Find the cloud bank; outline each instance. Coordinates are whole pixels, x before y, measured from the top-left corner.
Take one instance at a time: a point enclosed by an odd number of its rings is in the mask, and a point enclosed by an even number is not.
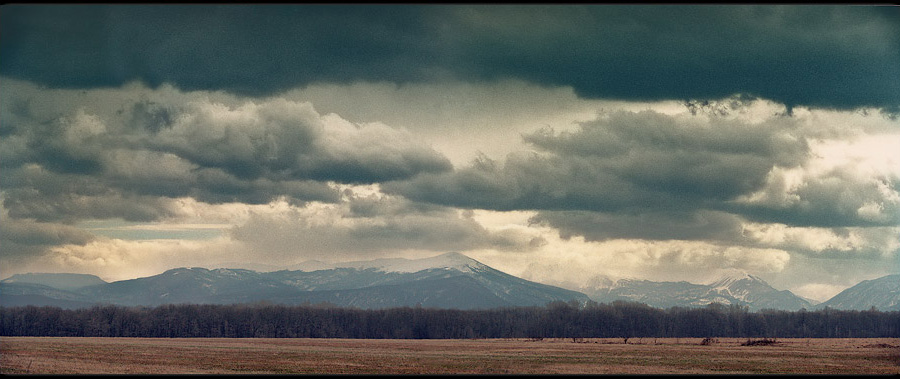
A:
[[[104,96],[87,96],[72,102],[74,91],[62,91],[48,97],[38,97],[38,89],[27,83],[7,83],[3,96],[3,123],[2,157],[4,205],[11,216],[43,221],[88,218],[116,218],[140,221],[157,220],[173,215],[170,199],[189,197],[209,203],[239,202],[262,205],[283,196],[293,201],[338,201],[340,194],[330,183],[367,183],[406,178],[421,172],[443,172],[452,167],[447,159],[432,149],[413,140],[409,133],[380,124],[356,125],[334,115],[319,115],[310,104],[281,100],[214,102],[201,93],[183,94],[174,90],[152,91],[143,88],[115,91],[124,98],[115,103],[106,103]],[[148,92],[157,99],[147,101]]]
[[[802,110],[787,115],[784,106],[759,99],[733,98],[673,115],[650,111],[615,111],[581,124],[576,130],[558,132],[547,128],[522,136],[533,151],[509,154],[503,161],[482,156],[464,168],[440,173],[424,173],[411,179],[383,183],[383,191],[418,201],[457,207],[501,211],[536,210],[529,223],[555,228],[563,238],[580,236],[591,242],[617,239],[703,241],[723,247],[738,246],[755,249],[773,248],[823,256],[888,256],[896,254],[900,216],[899,153],[886,145],[898,142],[896,122],[879,115],[856,114],[849,119],[828,119],[817,111]],[[853,122],[867,126],[847,129]]]
[[[301,86],[327,82],[349,84],[358,81],[424,82],[451,78],[484,81],[515,78],[548,86],[571,86],[579,96],[644,101],[675,99],[716,99],[743,92],[786,104],[847,109],[868,106],[897,110],[900,99],[900,26],[896,7],[798,6],[594,5],[267,5],[248,8],[240,5],[196,5],[173,7],[138,5],[6,6],[3,11],[2,75],[65,88],[115,87],[138,79],[153,87],[168,83],[185,90],[224,90],[247,95],[270,95]]]

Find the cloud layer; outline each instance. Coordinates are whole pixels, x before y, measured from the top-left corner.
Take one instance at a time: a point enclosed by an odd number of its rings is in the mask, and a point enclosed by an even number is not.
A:
[[[801,6],[582,5],[574,6],[526,5],[467,6],[463,5],[267,5],[263,6],[203,5],[164,7],[141,5],[111,5],[41,6],[11,5],[3,9],[1,74],[57,87],[83,88],[120,85],[138,79],[154,87],[167,82],[185,90],[223,89],[249,95],[273,94],[296,87],[325,82],[388,81],[403,83],[445,79],[490,80],[516,78],[549,86],[571,86],[579,96],[633,100],[716,99],[744,92],[788,104],[848,109],[864,106],[884,107],[896,111],[900,100],[900,25],[895,7]]]
[[[142,88],[117,90],[122,99],[115,103],[105,102],[104,96],[87,96],[72,102],[75,91],[63,91],[37,98],[37,89],[29,84],[10,83],[2,96],[4,116],[2,150],[4,205],[11,216],[45,221],[114,218],[139,221],[158,220],[173,215],[170,199],[189,197],[209,203],[239,202],[262,205],[283,196],[293,201],[338,201],[340,194],[330,183],[369,183],[410,177],[420,172],[443,172],[453,167],[444,156],[414,140],[410,133],[380,124],[355,125],[335,115],[319,115],[309,103],[278,100],[216,102],[199,93],[185,95],[174,90],[150,91]]]
[[[442,173],[426,173],[407,180],[383,183],[383,191],[418,201],[457,207],[502,211],[525,210],[537,211],[529,220],[530,224],[554,228],[562,238],[583,237],[586,241],[633,240],[658,241],[702,241],[723,249],[776,249],[818,257],[878,259],[897,255],[900,214],[900,155],[887,145],[897,142],[896,122],[880,115],[864,114],[831,118],[829,111],[800,110],[789,115],[781,105],[759,99],[736,97],[698,107],[688,104],[682,113],[666,114],[655,111],[617,111],[601,114],[596,120],[582,123],[578,129],[558,132],[548,128],[522,136],[533,151],[510,154],[502,161],[481,156],[466,167]]]
[[[272,221],[268,216],[247,221],[209,207],[237,204],[242,207],[283,202],[299,210],[308,204],[335,204],[347,202],[341,186],[409,178],[421,172],[444,172],[453,168],[446,158],[404,130],[377,123],[354,124],[334,114],[320,114],[306,101],[240,98],[220,93],[197,92],[185,93],[170,87],[153,90],[137,85],[102,91],[47,90],[27,82],[5,79],[0,110],[3,116],[0,144],[2,219],[0,231],[5,264],[18,263],[55,251],[78,252],[101,259],[129,242],[112,242],[77,225],[94,220],[115,220],[141,223],[170,222],[209,222],[210,216],[231,225],[247,222],[232,235],[240,240],[241,231]],[[430,218],[426,213],[384,228],[381,234],[408,229],[410,242],[418,238],[414,234],[459,229],[459,233],[444,238],[470,238],[469,234],[489,237],[473,223],[442,224],[442,217],[456,218],[446,212]],[[109,246],[120,246],[105,253],[89,251]],[[368,233],[345,230],[349,239]],[[63,259],[54,262],[89,262]],[[353,207],[365,207],[358,200]],[[408,239],[398,238],[396,245]]]
[[[725,115],[669,115],[652,111],[611,113],[581,124],[579,130],[562,132],[546,129],[523,136],[535,151],[509,154],[503,162],[480,156],[469,166],[453,172],[427,173],[406,181],[387,183],[384,190],[418,200],[465,207],[501,210],[527,209],[538,210],[578,210],[628,213],[654,209],[670,212],[705,209],[758,217],[757,209],[781,210],[792,215],[779,218],[773,215],[769,221],[779,221],[794,225],[847,226],[896,225],[898,171],[887,166],[899,158],[894,151],[881,149],[839,162],[822,162],[827,136],[843,125],[811,124],[806,117],[789,116],[770,103],[774,110],[755,122],[739,109]],[[850,138],[845,147],[859,152],[868,146],[854,143],[875,139],[896,140],[896,132],[876,128],[871,133]],[[774,198],[780,189],[798,201],[778,203]],[[799,182],[785,187],[785,175],[799,175]],[[879,120],[881,116],[859,116],[861,122],[869,117]]]

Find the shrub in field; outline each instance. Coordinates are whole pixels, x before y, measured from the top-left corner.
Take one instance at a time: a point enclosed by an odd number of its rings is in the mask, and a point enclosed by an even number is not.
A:
[[[764,339],[759,339],[753,340],[749,339],[745,342],[740,345],[742,346],[762,346],[771,345],[776,343],[775,339],[762,338]]]

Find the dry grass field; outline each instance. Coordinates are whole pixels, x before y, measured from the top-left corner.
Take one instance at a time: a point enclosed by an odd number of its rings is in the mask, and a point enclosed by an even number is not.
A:
[[[700,338],[630,339],[626,345],[622,339],[547,339],[536,341],[521,339],[435,340],[277,339],[182,338],[178,339],[135,338],[0,337],[0,374],[179,374],[194,373],[217,374],[282,374],[305,373],[330,374],[783,374],[900,374],[900,339],[778,339],[776,344],[764,346],[741,346],[746,338],[721,338],[708,345],[702,345]]]

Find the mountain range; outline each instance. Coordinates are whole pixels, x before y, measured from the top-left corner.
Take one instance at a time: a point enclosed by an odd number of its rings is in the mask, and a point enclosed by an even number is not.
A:
[[[97,276],[81,274],[17,274],[0,282],[0,306],[44,305],[72,308],[88,307],[97,304],[112,304],[126,306],[152,306],[177,303],[212,304],[258,303],[295,304],[332,304],[336,306],[372,309],[408,306],[463,309],[480,309],[516,306],[542,306],[553,301],[577,301],[583,303],[589,300],[605,303],[620,300],[639,302],[658,308],[704,306],[713,302],[744,305],[751,310],[770,309],[794,310],[823,308],[867,310],[873,306],[882,311],[900,310],[900,274],[861,282],[819,305],[785,290],[777,290],[758,277],[739,271],[729,272],[707,283],[672,282],[631,279],[612,280],[598,276],[586,286],[570,289],[533,282],[504,273],[459,253],[447,253],[434,257],[414,260],[398,258],[330,264],[316,261],[305,262],[293,267],[299,269],[262,272],[229,268],[175,268],[153,276],[107,283]]]
[[[411,306],[464,309],[473,309],[518,306],[542,306],[553,301],[589,301],[588,297],[581,293],[525,280],[499,271],[458,253],[449,253],[419,260],[387,259],[329,265],[320,264],[313,270],[259,272],[242,269],[175,268],[150,277],[78,286],[73,282],[64,289],[58,286],[59,281],[46,280],[54,274],[32,274],[16,275],[0,282],[0,304],[6,306],[29,305],[50,305],[71,308],[90,306],[97,303],[130,306],[153,306],[173,303],[224,304],[268,302],[281,304],[328,303],[338,306],[372,309]]]

